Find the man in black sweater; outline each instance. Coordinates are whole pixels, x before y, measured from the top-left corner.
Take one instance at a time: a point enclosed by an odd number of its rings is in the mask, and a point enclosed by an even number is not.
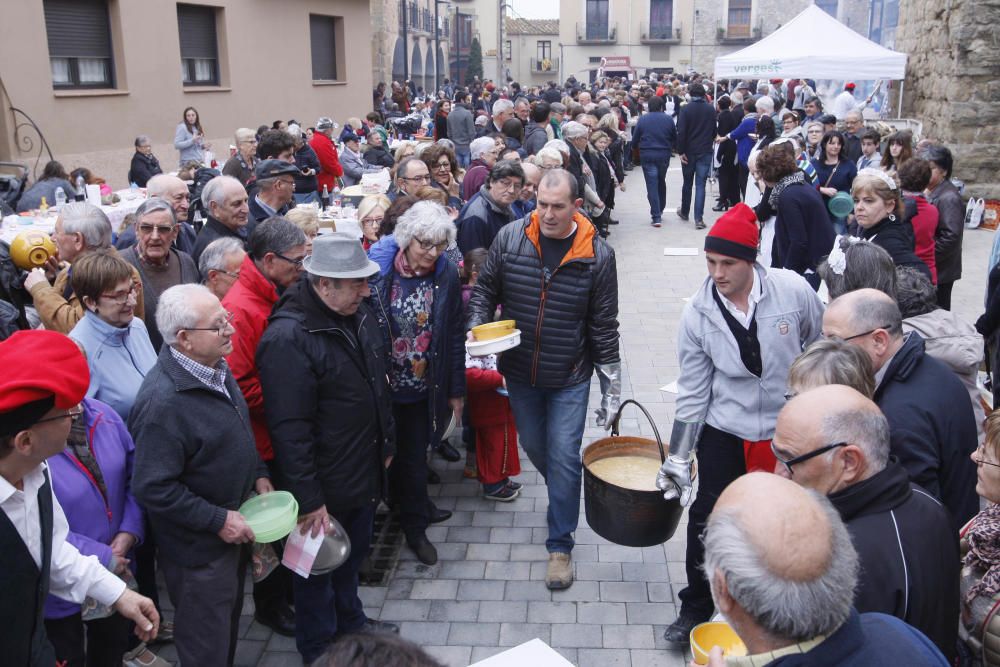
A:
[[[694,215],[696,229],[704,229],[703,213],[704,209],[706,181],[711,171],[716,124],[716,117],[714,109],[705,99],[706,92],[702,84],[694,83],[688,88],[692,100],[681,108],[678,120],[676,149],[681,161],[683,178],[681,206],[677,209],[677,216],[686,222],[689,218],[692,183],[695,187]]]

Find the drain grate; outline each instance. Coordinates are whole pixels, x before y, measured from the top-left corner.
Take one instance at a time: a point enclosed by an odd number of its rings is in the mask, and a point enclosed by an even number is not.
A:
[[[373,536],[368,556],[362,562],[359,572],[359,578],[361,586],[387,586],[389,577],[396,565],[403,540],[403,534],[397,515],[392,514],[383,504],[377,510],[374,521]]]

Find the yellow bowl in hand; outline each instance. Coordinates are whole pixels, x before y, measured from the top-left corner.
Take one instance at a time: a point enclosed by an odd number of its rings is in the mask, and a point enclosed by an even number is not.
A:
[[[49,235],[39,230],[30,230],[19,233],[10,243],[10,256],[16,266],[27,271],[44,266],[48,259],[56,254],[56,246]]]
[[[746,646],[732,628],[726,622],[706,622],[695,626],[690,632],[690,645],[695,664],[702,665],[708,664],[709,652],[714,645],[722,648],[725,656],[745,656],[747,652]]]
[[[512,334],[515,327],[515,320],[502,320],[477,326],[472,328],[472,332],[475,340],[480,342],[500,338]]]

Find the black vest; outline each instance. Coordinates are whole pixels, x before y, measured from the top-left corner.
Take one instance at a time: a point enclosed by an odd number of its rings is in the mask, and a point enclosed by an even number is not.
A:
[[[744,328],[735,318],[724,305],[714,285],[712,285],[712,294],[725,320],[737,343],[742,361],[748,371],[759,378],[762,374],[762,361],[759,341],[757,336],[756,309],[748,327]]]
[[[44,606],[48,593],[52,548],[53,516],[52,493],[48,472],[44,471],[45,482],[39,490],[38,497],[42,543],[42,566],[40,571],[16,528],[4,512],[0,513],[0,613],[0,663],[14,667],[51,667],[56,664],[56,656],[46,634],[44,624]]]

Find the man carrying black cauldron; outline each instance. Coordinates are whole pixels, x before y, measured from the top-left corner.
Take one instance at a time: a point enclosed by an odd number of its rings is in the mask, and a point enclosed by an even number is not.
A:
[[[689,514],[686,561],[688,586],[680,592],[681,609],[678,617],[663,636],[673,648],[687,648],[691,628],[711,617],[714,607],[709,586],[703,572],[704,547],[700,537],[718,496],[731,481],[752,470],[773,471],[775,461],[769,447],[778,412],[783,407],[789,368],[802,349],[821,335],[823,305],[802,276],[784,269],[766,269],[757,262],[758,230],[754,211],[740,203],[717,221],[705,238],[705,250],[709,276],[684,309],[677,343],[680,371],[677,400],[669,454],[658,475],[657,484],[667,500],[677,499],[686,506],[693,496],[694,469],[700,472],[700,487]]]

